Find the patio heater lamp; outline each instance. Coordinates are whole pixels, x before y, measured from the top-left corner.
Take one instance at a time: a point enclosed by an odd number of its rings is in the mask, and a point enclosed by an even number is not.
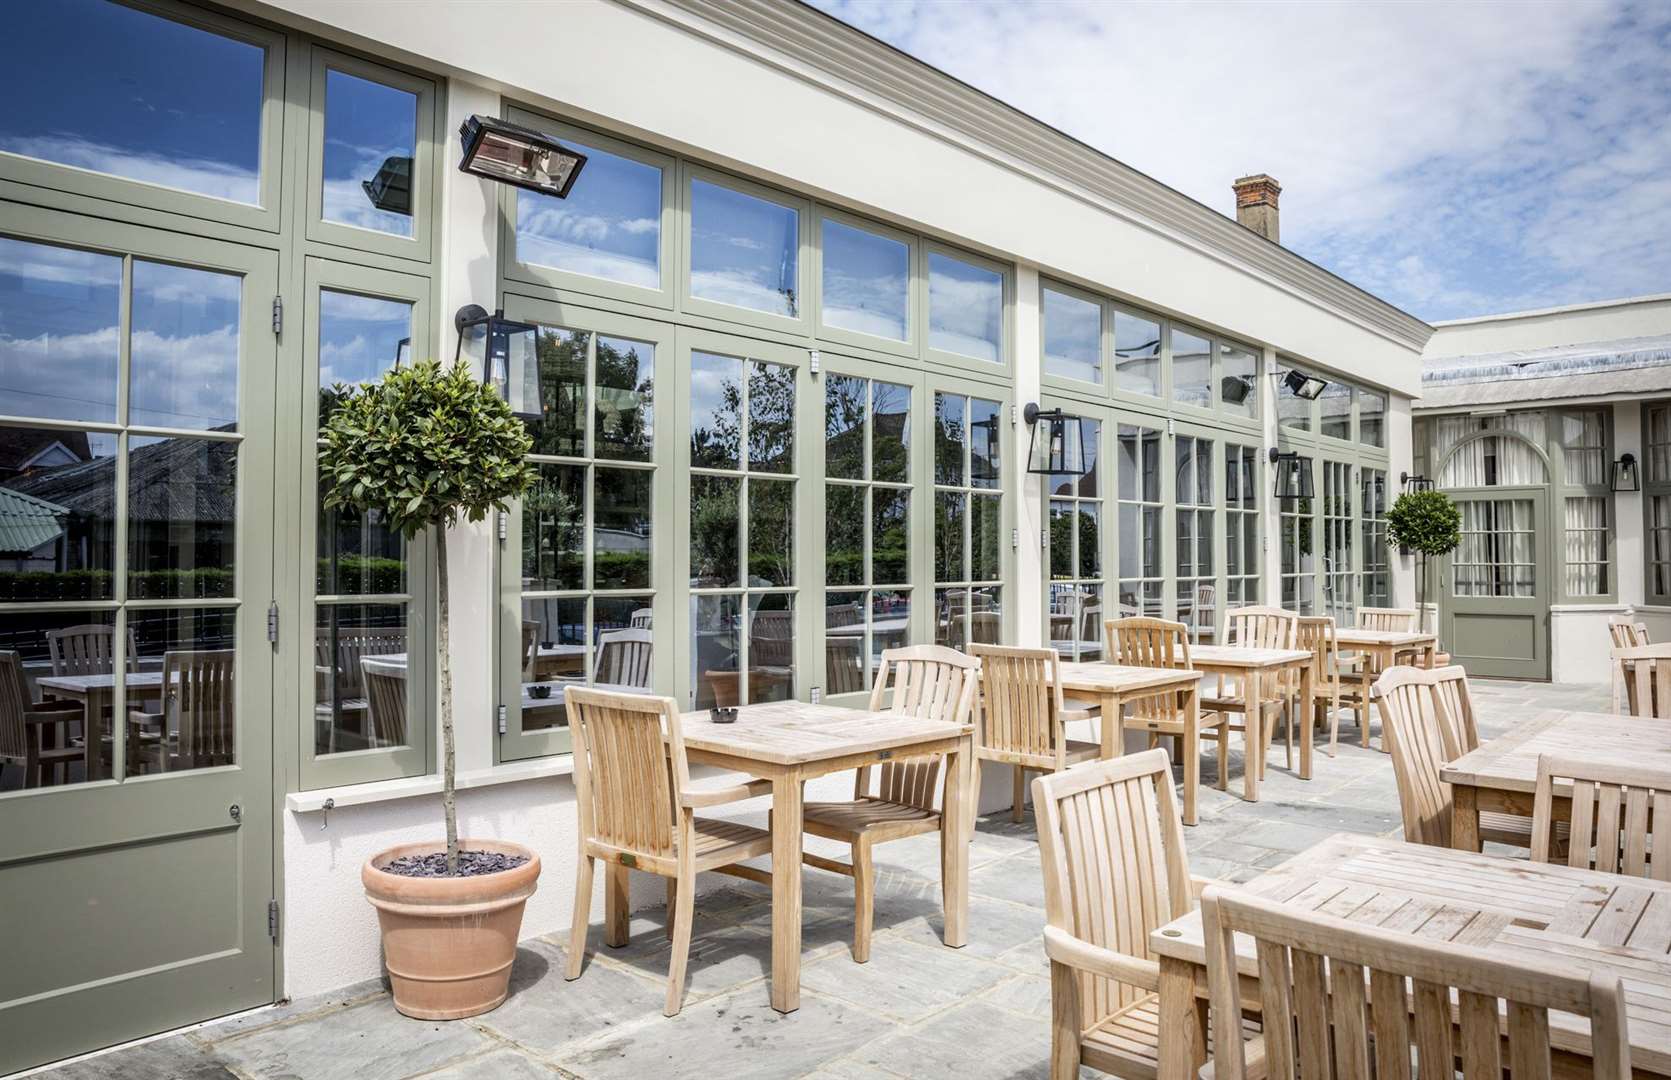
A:
[[[1634,454],[1627,452],[1613,463],[1612,490],[1616,492],[1636,492],[1641,490],[1638,463]]]
[[[482,361],[483,382],[494,387],[519,419],[529,423],[541,417],[537,365],[537,325],[506,319],[502,309],[490,314],[479,305],[471,304],[460,308],[455,317],[458,340],[454,361],[465,355]]]
[[[587,159],[585,155],[563,146],[555,139],[537,130],[494,118],[474,115],[464,122],[459,131],[463,146],[460,171],[558,198],[567,198]]]
[[[1032,429],[1029,448],[1027,472],[1050,475],[1085,475],[1088,470],[1085,464],[1082,451],[1080,417],[1067,415],[1060,409],[1042,411],[1036,403],[1029,403],[1024,410],[1024,419]]]
[[[1310,499],[1314,497],[1312,470],[1306,467],[1297,452],[1281,452],[1274,447],[1269,450],[1268,459],[1275,468],[1275,484],[1274,495],[1280,502],[1287,503],[1299,499]]]
[[[1328,385],[1328,381],[1316,376],[1309,375],[1294,369],[1289,369],[1283,376],[1283,386],[1297,398],[1308,401],[1316,399]]]
[[[1225,404],[1234,405],[1241,405],[1247,398],[1252,388],[1251,381],[1247,376],[1224,376],[1221,382],[1221,399]]]
[[[1400,479],[1401,484],[1407,492],[1432,490],[1434,485],[1432,480],[1420,474],[1413,475],[1406,472],[1401,472]]]

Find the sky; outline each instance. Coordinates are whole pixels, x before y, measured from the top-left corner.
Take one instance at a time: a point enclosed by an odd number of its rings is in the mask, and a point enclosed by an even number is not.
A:
[[[1280,181],[1284,245],[1416,316],[1431,321],[1671,291],[1671,3],[1331,3],[1121,3],[1074,0],[813,0],[822,9],[1074,136],[1222,213],[1233,216],[1232,179],[1265,171]]]

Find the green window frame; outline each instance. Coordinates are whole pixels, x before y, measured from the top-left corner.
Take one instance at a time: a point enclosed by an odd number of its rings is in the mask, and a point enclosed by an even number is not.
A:
[[[1005,641],[1011,598],[1004,595],[1010,565],[1004,481],[1014,464],[1007,452],[1008,415],[1005,402],[974,387],[937,386],[933,392],[933,483],[935,643],[962,650],[969,644],[997,644]]]
[[[1644,537],[1644,550],[1646,567],[1645,592],[1648,602],[1659,605],[1671,605],[1671,402],[1646,403],[1642,410]]]
[[[1359,597],[1361,605],[1367,607],[1391,607],[1390,553],[1385,521],[1388,504],[1388,471],[1363,465],[1359,470],[1360,482],[1360,517],[1362,536],[1362,567],[1359,579]]]
[[[1044,478],[1044,554],[1042,561],[1046,593],[1046,640],[1066,660],[1101,660],[1110,564],[1108,560],[1112,477],[1108,470],[1106,422],[1101,416],[1076,408],[1071,402],[1045,401],[1044,408],[1060,408],[1080,420],[1082,451],[1089,470],[1082,476],[1048,476]]]
[[[839,349],[844,346],[902,357],[916,357],[926,339],[926,283],[922,278],[922,240],[916,235],[823,205],[814,207],[812,243],[816,258],[812,258],[812,286],[808,294],[817,338]],[[826,223],[833,223],[903,245],[906,249],[905,309],[907,325],[905,338],[897,339],[829,325],[825,321],[826,254],[823,240]]]
[[[1265,473],[1260,464],[1261,453],[1258,447],[1227,440],[1224,445],[1223,482],[1219,485],[1223,495],[1225,515],[1224,550],[1225,554],[1223,602],[1217,606],[1223,611],[1233,606],[1259,605],[1263,594],[1263,561],[1264,509],[1267,499],[1260,486]],[[1231,574],[1231,553],[1239,550],[1237,565],[1239,573]],[[1214,617],[1215,628],[1223,619],[1216,611]]]
[[[1316,498],[1279,499],[1279,553],[1280,606],[1303,615],[1315,615],[1320,560],[1315,559],[1319,541]],[[1294,450],[1300,455],[1301,469],[1311,472],[1313,492],[1319,490],[1318,460],[1314,450]]]
[[[1192,638],[1198,642],[1214,640],[1216,633],[1221,564],[1217,511],[1224,501],[1223,478],[1218,439],[1185,431],[1172,435],[1171,470],[1174,567],[1168,576],[1174,583],[1174,612],[1189,628]]]
[[[1607,406],[1561,409],[1550,417],[1550,437],[1556,444],[1551,455],[1557,487],[1552,500],[1552,513],[1559,515],[1561,540],[1557,548],[1562,568],[1557,578],[1561,595],[1567,602],[1594,603],[1611,601],[1617,594],[1613,498],[1611,489],[1612,437],[1612,409]]]
[[[812,239],[813,219],[812,204],[809,200],[698,164],[683,160],[679,171],[680,261],[678,265],[680,311],[686,315],[703,316],[721,323],[751,327],[804,336],[813,324],[813,303],[809,297],[810,268],[815,258]],[[694,243],[693,184],[701,183],[795,212],[796,216],[796,266],[794,290],[795,316],[781,315],[693,295],[692,262]]]
[[[1335,618],[1337,626],[1354,626],[1357,605],[1356,588],[1358,572],[1355,540],[1358,526],[1355,522],[1353,474],[1356,468],[1351,462],[1325,456],[1321,462],[1321,474],[1322,586],[1321,613]]]

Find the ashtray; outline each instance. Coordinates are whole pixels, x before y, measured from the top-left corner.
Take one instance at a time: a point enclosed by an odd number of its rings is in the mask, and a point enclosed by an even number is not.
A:
[[[529,686],[529,693],[532,698],[539,699],[547,699],[551,696],[552,688],[548,685],[537,684]]]
[[[555,643],[551,641],[542,641],[538,644],[541,649],[550,650],[555,648]]]
[[[712,722],[719,724],[728,724],[736,722],[739,710],[735,707],[714,707],[709,710]]]

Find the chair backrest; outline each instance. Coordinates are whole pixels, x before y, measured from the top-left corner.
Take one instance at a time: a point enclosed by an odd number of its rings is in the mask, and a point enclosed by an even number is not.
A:
[[[46,635],[53,676],[69,676],[111,674],[114,670],[115,644],[115,628],[107,624],[85,624],[47,631]],[[125,665],[129,671],[135,670],[136,654],[134,638],[130,630]]]
[[[863,691],[866,687],[866,677],[864,667],[864,641],[862,635],[835,635],[826,637],[826,692],[831,695]]]
[[[1477,749],[1480,745],[1476,721],[1466,669],[1459,664],[1434,670],[1431,676],[1433,691],[1444,721],[1454,742],[1447,742],[1447,751],[1454,757]]]
[[[1131,666],[1193,669],[1189,648],[1189,628],[1183,623],[1148,617],[1130,617],[1109,620],[1104,624],[1105,640],[1110,662]]]
[[[575,685],[565,689],[565,705],[573,738],[573,760],[582,841],[592,840],[641,857],[662,859],[674,857],[677,828],[677,798],[690,784],[678,707],[672,698],[604,691]]]
[[[335,655],[334,668],[338,682],[338,692],[342,698],[357,698],[365,695],[362,662],[364,658],[406,652],[408,643],[406,627],[351,627],[335,629]],[[326,657],[331,655],[332,628],[324,627],[317,630],[318,644],[315,649]]]
[[[178,733],[178,748],[168,768],[190,769],[233,764],[235,760],[236,694],[235,679],[236,651],[226,650],[172,650],[165,653],[163,663],[164,712],[174,718]]]
[[[826,628],[844,628],[860,626],[864,623],[861,605],[856,602],[826,605]]]
[[[1195,598],[1191,625],[1198,633],[1204,631],[1216,631],[1216,585],[1201,583],[1196,586]]]
[[[1296,621],[1295,647],[1313,653],[1312,668],[1314,686],[1321,686],[1333,681],[1338,675],[1338,649],[1335,620],[1330,616],[1299,616]]]
[[[1432,939],[1290,907],[1265,897],[1214,886],[1204,892],[1201,906],[1215,1049],[1214,1076],[1220,1080],[1245,1080],[1248,1074],[1242,1028],[1243,1000],[1235,959],[1236,934],[1251,938],[1256,952],[1266,1075],[1314,1080],[1465,1076],[1469,1080],[1549,1080],[1553,1073],[1548,1013],[1557,1011],[1589,1018],[1594,1077],[1614,1080],[1631,1075],[1624,989],[1618,976],[1560,963],[1511,961],[1479,947]]]
[[[24,715],[31,710],[32,699],[20,656],[15,650],[0,651],[0,758],[23,759],[26,755],[28,743]]]
[[[996,644],[1002,637],[1001,612],[983,608],[972,611],[969,615],[970,627],[970,642],[981,644]]]
[[[1360,607],[1357,614],[1358,629],[1399,632],[1414,632],[1417,628],[1417,611],[1413,609],[1394,608]]]
[[[1058,756],[1058,716],[1064,707],[1057,653],[1051,649],[1034,649],[975,644],[968,650],[981,664],[980,678],[983,706],[977,737],[982,749],[1028,762],[1043,763]]]
[[[1661,770],[1540,754],[1533,815],[1532,859],[1541,862],[1555,862],[1558,855],[1553,815],[1556,784],[1571,788],[1571,810],[1566,862],[1569,866],[1671,882],[1671,773]]]
[[[786,610],[758,612],[751,621],[749,632],[749,661],[751,668],[791,668],[794,664],[794,639],[793,612]]]
[[[653,649],[652,631],[639,629],[625,629],[601,633],[599,637],[594,668],[594,682],[648,688],[651,684]]]
[[[1612,650],[1612,660],[1616,668],[1622,670],[1629,713],[1634,716],[1671,719],[1671,643],[1662,643]]]
[[[405,746],[407,739],[407,665],[369,656],[361,658],[362,677],[371,723],[372,740],[376,746]]]
[[[653,609],[647,607],[635,609],[631,612],[629,618],[629,627],[635,629],[651,629],[653,624]]]
[[[1226,617],[1227,643],[1246,647],[1291,649],[1295,647],[1298,615],[1294,612],[1269,606],[1247,606],[1229,610]]]
[[[925,644],[884,650],[869,702],[869,710],[967,724],[972,712],[981,663],[957,651]],[[877,795],[884,800],[933,810],[941,765],[940,755],[882,763]],[[869,768],[859,769],[854,792],[858,799],[870,794]]]
[[[1651,643],[1649,637],[1646,624],[1624,616],[1616,616],[1609,619],[1609,626],[1612,648],[1616,649],[1640,647]]]
[[[1158,749],[1110,760],[1084,763],[1068,770],[1036,779],[1033,788],[1048,923],[1094,946],[1142,960],[1154,960],[1148,942],[1151,931],[1194,908],[1182,825],[1166,751]],[[1088,1028],[1153,989],[1080,972],[1081,1029]]]
[[[1401,666],[1388,669],[1374,684],[1386,742],[1390,744],[1406,841],[1448,848],[1451,841],[1452,796],[1450,786],[1440,778],[1440,768],[1460,752],[1452,744],[1453,736],[1439,710],[1433,688],[1437,671]]]

